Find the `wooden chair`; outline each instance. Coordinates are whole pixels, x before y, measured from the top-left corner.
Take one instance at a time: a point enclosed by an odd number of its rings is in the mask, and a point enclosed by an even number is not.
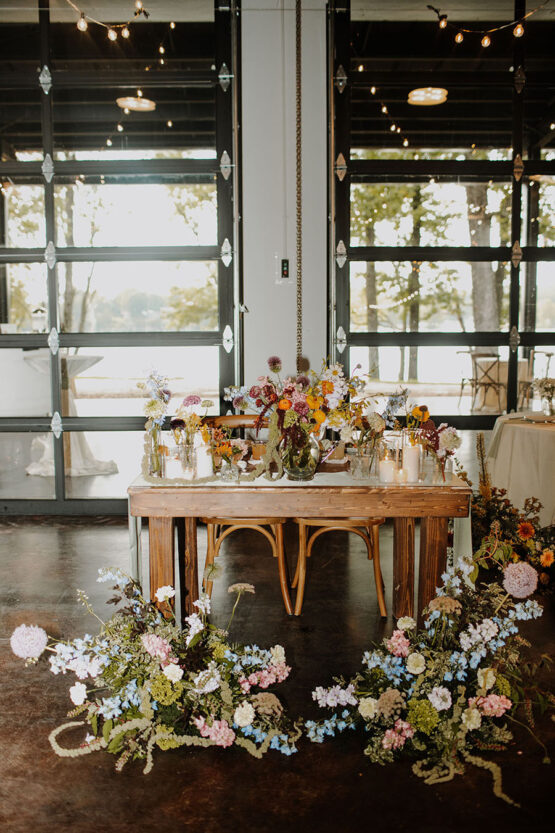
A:
[[[345,518],[329,519],[298,517],[293,520],[298,524],[299,532],[299,551],[296,570],[292,585],[297,588],[295,615],[301,615],[305,588],[307,559],[311,556],[314,543],[324,532],[337,531],[347,531],[355,533],[364,540],[368,554],[368,559],[373,561],[374,576],[380,613],[383,618],[387,617],[387,610],[384,595],[384,585],[381,571],[379,547],[379,527],[385,522],[385,518]]]
[[[284,547],[283,528],[286,519],[280,517],[276,518],[260,517],[249,518],[241,517],[205,517],[200,520],[207,525],[207,550],[205,568],[213,564],[219,554],[222,543],[232,533],[242,529],[251,529],[260,533],[269,541],[273,557],[277,559],[280,587],[284,605],[287,612],[290,616],[293,612],[289,591],[288,573]],[[213,427],[224,427],[238,429],[255,428],[256,415],[235,415],[230,415],[204,418],[204,423]],[[213,581],[204,581],[203,586],[208,595],[211,596]]]
[[[503,409],[502,396],[502,392],[506,392],[506,384],[500,380],[500,358],[498,354],[492,353],[472,352],[471,355],[473,371],[472,378],[472,398],[471,411],[476,410],[476,405],[479,393],[482,393],[482,399],[478,409],[481,410],[486,407],[488,393],[492,392],[497,398],[498,409],[501,413]]]

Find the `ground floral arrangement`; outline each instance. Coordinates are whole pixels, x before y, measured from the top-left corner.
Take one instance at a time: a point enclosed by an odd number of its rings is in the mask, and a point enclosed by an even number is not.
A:
[[[512,562],[504,547],[491,550],[496,564],[503,571],[501,582],[475,587],[470,579],[483,553],[442,575],[442,585],[425,610],[422,630],[411,617],[400,618],[391,637],[365,651],[361,671],[348,681],[337,677],[331,687],[318,686],[311,696],[323,708],[334,709],[331,717],[318,721],[289,719],[278,697],[267,689],[285,680],[290,672],[282,645],[267,649],[232,644],[227,635],[241,594],[254,592],[254,586],[242,583],[228,589],[237,595],[226,630],[209,624],[210,600],[202,593],[183,629],[176,625],[171,601],[176,592],[169,586],[157,588],[155,604],[144,599],[139,585],[117,569],[101,570],[99,581],[115,582],[112,602],[120,606],[107,622],[101,621],[99,633],[68,641],[51,640],[40,626],[19,625],[11,636],[12,651],[31,665],[49,651],[51,673],[76,675],[68,695],[75,707],[67,716],[73,719],[53,730],[48,738],[55,753],[63,757],[76,757],[104,749],[117,756],[117,772],[130,760],[144,760],[144,774],[153,768],[153,752],[181,747],[238,746],[260,759],[270,748],[291,756],[302,734],[317,744],[348,729],[365,728],[367,743],[364,752],[371,762],[386,765],[405,755],[413,760],[412,771],[430,785],[451,779],[471,764],[491,771],[494,794],[511,804],[516,803],[503,793],[500,766],[482,756],[484,752],[505,750],[512,741],[512,724],[529,730],[544,750],[544,762],[549,763],[546,747],[534,733],[534,710],[542,713],[555,706],[555,697],[536,686],[537,673],[551,661],[546,656],[533,663],[524,656],[530,644],[518,634],[520,622],[541,617],[543,607],[529,598],[538,587],[538,572],[527,562]],[[84,726],[87,734],[77,748],[69,748],[58,741],[62,732]],[[91,615],[96,616],[85,593],[77,594]]]
[[[49,737],[53,750],[62,757],[75,757],[103,749],[117,756],[116,770],[120,771],[129,760],[145,759],[145,774],[152,769],[154,747],[164,750],[185,746],[240,746],[259,759],[268,749],[276,749],[287,755],[294,753],[302,730],[290,723],[278,698],[266,689],[288,678],[290,670],[282,647],[277,645],[268,650],[254,646],[237,646],[228,642],[228,632],[209,624],[210,600],[204,593],[195,604],[198,611],[187,617],[185,629],[177,627],[169,600],[176,594],[170,586],[158,588],[155,595],[159,606],[144,600],[139,585],[118,569],[100,571],[99,581],[116,581],[111,602],[122,605],[108,622],[101,621],[100,633],[66,642],[50,640],[43,628],[21,625],[12,633],[11,646],[14,654],[33,663],[46,651],[50,652],[50,669],[53,674],[73,673],[78,679],[69,689],[69,697],[76,707],[67,716],[83,715],[85,720],[68,722],[54,730]],[[58,743],[58,736],[69,728],[87,725],[88,733],[79,747],[69,750]],[[252,585],[240,583],[228,589],[237,596],[232,615],[242,594],[255,591]],[[85,593],[78,591],[79,598],[92,615],[96,616]]]

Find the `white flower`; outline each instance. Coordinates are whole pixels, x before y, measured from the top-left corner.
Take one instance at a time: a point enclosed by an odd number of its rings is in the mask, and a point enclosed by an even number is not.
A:
[[[416,621],[412,617],[406,616],[407,617],[402,617],[398,619],[397,623],[397,627],[403,631],[415,629],[416,625]]]
[[[255,716],[255,711],[251,704],[245,701],[235,709],[233,720],[241,729],[251,724]]]
[[[454,451],[461,446],[462,441],[454,427],[451,426],[439,431],[439,450],[446,452]]]
[[[447,688],[440,686],[435,686],[428,695],[428,699],[437,711],[447,710],[451,707],[452,701],[451,694]]]
[[[164,402],[157,400],[150,400],[145,403],[143,410],[144,414],[148,417],[154,420],[157,420],[164,416],[166,412],[166,405]]]
[[[480,668],[477,673],[478,683],[481,688],[486,690],[486,691],[492,688],[495,682],[496,678],[496,674],[493,668]]]
[[[284,648],[281,645],[277,644],[270,649],[270,653],[272,658],[272,664],[278,665],[285,664],[286,660]]]
[[[211,607],[211,602],[210,598],[207,593],[202,592],[200,595],[198,600],[193,603],[199,610],[203,615],[209,615]]]
[[[87,689],[85,685],[80,682],[76,682],[69,690],[69,694],[72,702],[76,705],[82,705],[87,698]]]
[[[15,655],[23,659],[38,659],[46,648],[48,639],[46,632],[41,628],[37,626],[29,626],[22,624],[15,629],[12,634],[10,640],[10,645],[12,650]]]
[[[76,676],[81,680],[86,679],[89,675],[89,658],[86,656],[78,656],[70,661],[67,665],[67,668],[75,673]]]
[[[204,626],[202,621],[197,613],[195,613],[188,616],[185,620],[189,627],[189,631],[186,640],[187,647],[193,639],[196,634],[203,630]]]
[[[196,694],[204,694],[214,691],[220,687],[221,682],[221,678],[216,666],[216,662],[210,662],[208,668],[204,671],[200,673],[194,678],[193,682]]]
[[[474,708],[468,708],[463,711],[462,716],[462,722],[469,732],[479,728],[481,724],[481,715],[478,709]]]
[[[353,437],[353,429],[350,425],[346,424],[341,427],[340,433],[340,438],[342,442],[348,443],[352,441]]]
[[[255,594],[255,587],[251,583],[242,583],[237,583],[233,584],[228,587],[228,593],[234,593],[241,594],[244,592]]]
[[[417,675],[422,673],[426,669],[426,664],[425,659],[423,655],[415,652],[408,655],[406,665],[407,671],[411,674]]]
[[[365,697],[360,700],[358,706],[359,712],[364,719],[371,719],[375,717],[377,713],[377,705],[378,701],[374,698],[370,697]]]
[[[159,603],[160,602],[167,601],[175,596],[175,591],[172,586],[166,585],[158,588],[155,593],[155,597]]]
[[[498,628],[497,624],[490,619],[484,619],[478,627],[478,629],[484,642],[490,641],[498,632]]]
[[[373,412],[368,414],[367,415],[367,419],[371,429],[376,433],[381,433],[385,429],[386,425],[384,420],[382,416],[377,413]]]
[[[173,683],[179,681],[183,676],[183,670],[180,666],[175,663],[169,663],[163,670],[163,674]]]

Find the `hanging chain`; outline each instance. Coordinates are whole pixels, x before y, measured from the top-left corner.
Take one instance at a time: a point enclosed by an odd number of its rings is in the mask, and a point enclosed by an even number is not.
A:
[[[301,0],[296,0],[296,132],[296,358],[297,372],[301,372],[302,348],[302,120],[301,77],[302,68],[301,51]]]

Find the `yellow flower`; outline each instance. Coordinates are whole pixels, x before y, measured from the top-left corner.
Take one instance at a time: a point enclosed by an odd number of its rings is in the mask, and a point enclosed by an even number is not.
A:
[[[314,409],[318,407],[319,403],[319,401],[317,397],[313,395],[307,395],[306,400],[307,404],[310,409]]]
[[[312,416],[317,423],[320,424],[324,422],[326,418],[326,414],[322,411],[318,409],[319,410],[315,410]]]
[[[553,551],[549,549],[544,549],[540,557],[540,562],[542,566],[546,568],[551,566],[554,562],[555,558]]]

